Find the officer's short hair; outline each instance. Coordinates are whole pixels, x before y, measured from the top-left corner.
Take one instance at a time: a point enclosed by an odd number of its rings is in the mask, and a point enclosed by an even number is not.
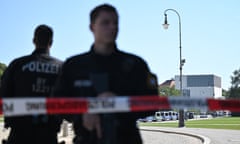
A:
[[[116,8],[113,6],[109,4],[103,4],[101,5],[100,5],[96,7],[91,11],[90,16],[90,22],[91,24],[95,23],[95,21],[98,16],[100,12],[104,11],[108,12],[112,12],[116,14],[117,18],[118,17],[118,13]]]
[[[53,32],[52,28],[46,25],[42,24],[43,25],[39,25],[35,30],[34,35],[34,43],[38,45],[44,46],[48,46],[47,45],[52,43],[53,36]]]

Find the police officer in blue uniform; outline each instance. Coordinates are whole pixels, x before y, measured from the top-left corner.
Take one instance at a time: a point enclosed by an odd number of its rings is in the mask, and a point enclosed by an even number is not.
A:
[[[4,73],[2,77],[0,94],[2,97],[9,98],[36,97],[50,96],[52,90],[56,80],[58,74],[61,68],[62,62],[54,57],[50,56],[49,52],[53,41],[53,32],[52,28],[46,25],[40,25],[35,29],[33,41],[35,48],[32,54],[18,58],[12,61]],[[11,130],[7,142],[9,144],[57,144],[57,133],[61,124],[61,120],[54,116],[40,115],[34,115],[32,116],[21,116],[5,117],[4,122],[6,128],[11,128]]]
[[[118,14],[116,9],[112,6],[108,4],[104,4],[98,6],[91,11],[90,18],[90,29],[94,36],[94,42],[89,52],[84,53],[67,59],[63,66],[62,71],[58,80],[54,95],[58,96],[79,97],[105,97],[128,96],[151,95],[158,95],[156,78],[151,74],[147,64],[143,59],[133,54],[127,53],[119,50],[115,42],[118,32]],[[76,136],[73,140],[75,144],[141,144],[142,142],[140,134],[136,124],[137,118],[146,116],[152,114],[149,112],[141,112],[136,113],[124,113],[98,114],[66,115],[65,118],[73,123],[74,130]]]

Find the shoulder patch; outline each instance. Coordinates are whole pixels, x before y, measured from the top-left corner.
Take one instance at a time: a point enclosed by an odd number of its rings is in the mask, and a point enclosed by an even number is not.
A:
[[[148,88],[152,89],[156,89],[158,86],[157,78],[156,75],[153,74],[149,72],[147,78],[147,84]]]

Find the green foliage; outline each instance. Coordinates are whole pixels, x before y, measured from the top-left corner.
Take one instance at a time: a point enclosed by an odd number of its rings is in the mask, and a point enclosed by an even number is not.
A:
[[[180,91],[176,89],[174,88],[176,87],[169,88],[171,87],[166,86],[164,87],[160,87],[159,90],[159,95],[166,96],[179,96],[180,95]]]
[[[0,115],[0,123],[4,121],[3,115]]]
[[[224,89],[222,89],[222,96],[226,97],[227,99],[229,97],[230,93],[230,92]]]
[[[229,98],[240,99],[240,88],[238,87],[231,87],[229,91]]]
[[[238,98],[239,100],[240,96],[240,69],[234,71],[232,76],[231,77],[231,88],[229,90],[229,98]]]
[[[231,76],[231,81],[232,87],[236,87],[235,88],[239,87],[240,81],[240,69],[237,70],[236,69],[233,73],[233,76]]]
[[[4,64],[0,62],[0,79],[7,66]]]

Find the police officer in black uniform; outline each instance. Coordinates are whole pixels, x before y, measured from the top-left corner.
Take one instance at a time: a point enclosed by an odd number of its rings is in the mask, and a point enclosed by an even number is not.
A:
[[[54,94],[55,96],[84,97],[103,97],[126,96],[153,95],[158,95],[156,79],[150,72],[146,63],[141,57],[121,51],[117,47],[115,42],[118,32],[118,14],[116,9],[112,6],[108,4],[102,4],[93,9],[90,15],[90,28],[93,33],[95,41],[90,51],[67,59],[63,66]],[[97,115],[95,114],[69,115],[65,117],[67,120],[72,121],[76,137],[73,140],[75,144],[141,144],[142,142],[140,134],[136,124],[137,118],[146,116],[152,114],[149,112],[142,113],[123,113],[101,114]]]
[[[2,77],[0,94],[2,97],[9,98],[36,97],[50,96],[52,90],[56,80],[58,74],[61,68],[62,62],[59,60],[50,56],[49,52],[53,41],[53,29],[46,25],[39,25],[35,30],[33,41],[35,49],[31,55],[24,56],[20,58],[13,60],[8,67],[4,73]],[[23,116],[5,117],[4,122],[6,128],[10,127],[11,129],[10,134],[7,141],[8,144],[57,144],[57,133],[61,124],[61,120],[54,116],[40,115],[34,115],[30,116]]]

